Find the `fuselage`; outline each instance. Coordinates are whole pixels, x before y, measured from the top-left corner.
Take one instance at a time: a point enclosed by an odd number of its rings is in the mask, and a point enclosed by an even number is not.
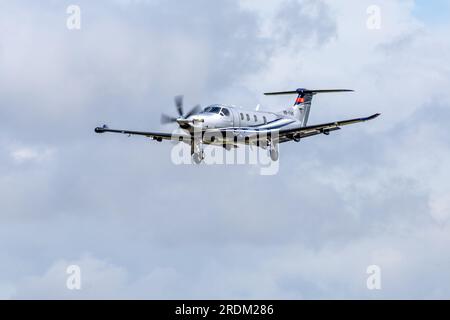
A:
[[[253,110],[248,110],[234,106],[219,104],[215,104],[207,107],[201,112],[187,118],[188,121],[193,121],[194,125],[189,128],[191,130],[195,127],[199,128],[203,131],[207,131],[211,135],[218,131],[227,133],[227,138],[218,138],[211,141],[206,140],[203,142],[216,144],[225,143],[231,143],[235,142],[234,136],[239,135],[241,138],[246,135],[251,135],[261,130],[265,132],[278,130],[282,128],[288,128],[292,126],[298,126],[300,122],[292,115],[286,112],[282,112],[278,113]]]
[[[219,104],[215,104],[209,106],[199,113],[189,117],[188,120],[195,120],[201,123],[203,130],[220,129],[259,130],[262,129],[266,130],[279,129],[294,124],[299,121],[293,116],[288,114],[269,112],[265,112],[253,110],[248,110],[234,106],[231,106]]]

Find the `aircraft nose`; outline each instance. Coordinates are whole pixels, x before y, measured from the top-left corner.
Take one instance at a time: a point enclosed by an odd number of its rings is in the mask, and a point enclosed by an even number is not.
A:
[[[215,115],[209,114],[204,114],[199,116],[198,116],[197,120],[195,123],[199,126],[203,128],[208,129],[215,128],[216,119]]]
[[[176,121],[180,124],[179,125],[185,128],[192,127],[203,127],[204,122],[206,117],[202,115],[192,115],[184,119],[179,119]]]
[[[204,122],[204,117],[201,115],[192,115],[188,117],[187,116],[186,121],[189,121],[191,123],[199,123]]]

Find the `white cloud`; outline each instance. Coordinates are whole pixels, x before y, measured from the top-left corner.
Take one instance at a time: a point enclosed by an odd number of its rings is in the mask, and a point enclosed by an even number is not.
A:
[[[54,149],[48,147],[44,148],[26,147],[19,147],[12,150],[10,154],[14,161],[19,164],[26,162],[42,162],[51,159],[55,153]]]
[[[432,216],[439,222],[447,222],[450,217],[450,193],[444,193],[449,190],[443,191],[445,192],[440,191],[437,193],[432,193],[430,197],[429,204]]]
[[[122,298],[126,297],[122,292],[127,282],[128,275],[124,269],[111,264],[105,261],[95,258],[90,255],[85,255],[79,259],[71,261],[61,260],[54,262],[46,272],[42,276],[36,275],[30,276],[25,278],[20,281],[14,296],[15,299],[34,299],[38,298],[55,299],[105,298]],[[71,265],[76,265],[80,267],[81,272],[80,274],[81,286],[80,290],[66,288],[66,284],[68,276],[67,269]]]
[[[123,298],[359,298],[449,298],[448,216],[449,142],[447,134],[449,97],[448,26],[431,27],[413,17],[413,1],[385,1],[378,1],[382,11],[382,29],[370,32],[366,27],[368,1],[253,1],[213,3],[204,0],[180,6],[179,2],[127,1],[97,4],[81,2],[83,24],[81,32],[68,34],[64,24],[65,10],[35,6],[23,11],[20,4],[10,4],[0,14],[1,35],[0,116],[3,147],[0,162],[0,189],[2,196],[0,254],[2,265],[0,293],[3,297]],[[286,105],[290,98],[263,98],[262,91],[292,89],[301,86],[322,88],[339,86],[357,89],[355,95],[316,95],[310,119],[312,123],[382,112],[382,116],[371,122],[346,128],[328,137],[314,137],[297,144],[283,144],[279,173],[274,177],[257,176],[251,167],[178,167],[170,164],[170,146],[136,138],[94,134],[93,127],[103,123],[126,128],[173,130],[159,127],[158,120],[161,110],[172,111],[172,95],[185,92],[187,104],[219,102],[249,105]],[[86,284],[80,293],[65,290],[65,267],[69,263],[82,264]],[[380,264],[383,276],[381,292],[369,292],[366,287],[366,266]],[[85,251],[95,252],[95,256],[83,256]]]

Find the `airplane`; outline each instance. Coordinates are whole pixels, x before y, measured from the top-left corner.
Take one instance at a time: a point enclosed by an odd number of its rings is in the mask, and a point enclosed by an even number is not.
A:
[[[106,132],[145,136],[159,142],[163,140],[181,141],[191,145],[191,156],[194,163],[199,164],[204,160],[203,144],[221,146],[227,150],[244,145],[256,146],[267,150],[272,161],[277,161],[279,157],[278,144],[291,141],[298,142],[305,138],[320,134],[328,135],[333,131],[339,130],[343,126],[375,119],[381,113],[377,113],[367,117],[338,121],[320,124],[308,125],[308,122],[313,96],[320,93],[354,92],[348,89],[336,89],[314,90],[300,88],[292,91],[269,92],[264,94],[268,96],[279,95],[297,95],[293,105],[278,112],[259,111],[259,104],[255,110],[246,110],[235,106],[220,104],[212,104],[203,109],[198,104],[187,113],[183,113],[183,96],[175,96],[175,105],[179,116],[175,117],[162,114],[161,119],[162,124],[177,123],[180,130],[175,133],[170,133],[111,129],[105,125],[95,128],[95,133],[102,133]]]

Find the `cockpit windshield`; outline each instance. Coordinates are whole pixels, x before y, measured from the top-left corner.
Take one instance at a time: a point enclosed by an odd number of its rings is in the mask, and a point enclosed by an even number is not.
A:
[[[216,114],[220,113],[221,109],[221,107],[217,105],[211,105],[213,106],[208,106],[208,107],[204,109],[203,113],[216,113]]]
[[[202,113],[212,113],[219,114],[222,116],[230,116],[230,113],[228,109],[224,108],[219,105],[211,105],[204,109]]]

